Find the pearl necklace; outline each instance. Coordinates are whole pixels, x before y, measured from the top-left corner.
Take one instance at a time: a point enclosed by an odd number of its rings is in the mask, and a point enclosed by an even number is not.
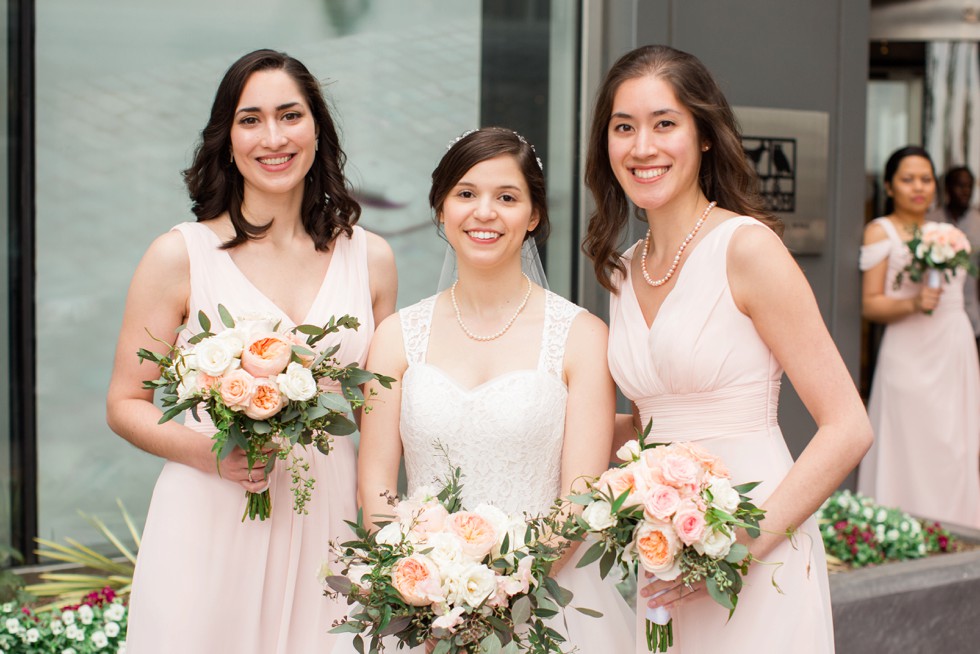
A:
[[[530,280],[526,274],[522,273],[527,283],[527,290],[520,305],[514,314],[500,330],[489,336],[479,336],[470,331],[463,322],[460,309],[457,302],[455,291],[459,280],[457,279],[451,287],[450,294],[452,305],[454,309],[457,322],[466,336],[473,340],[480,341],[490,341],[498,338],[508,331],[525,307],[529,299],[532,289],[532,285]]]
[[[644,245],[641,258],[641,271],[644,279],[650,286],[657,287],[661,286],[668,282],[672,277],[678,266],[681,258],[688,245],[698,232],[703,225],[710,211],[716,206],[716,202],[712,201],[708,205],[692,229],[681,244],[666,274],[661,278],[657,280],[653,280],[650,276],[647,270],[646,263],[651,237],[651,233],[649,229],[644,241]]]

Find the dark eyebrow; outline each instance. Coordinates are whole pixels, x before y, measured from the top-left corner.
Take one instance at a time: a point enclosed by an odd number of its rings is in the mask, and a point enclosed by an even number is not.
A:
[[[496,188],[497,191],[506,190],[511,190],[521,192],[521,187],[514,185],[504,185]],[[471,188],[475,188],[476,184],[464,180],[460,180],[456,186],[459,186]]]
[[[295,101],[280,105],[276,107],[276,112],[281,111],[298,106],[300,103]],[[238,110],[235,114],[242,113],[252,113],[261,111],[259,107],[243,107]]]
[[[658,117],[667,114],[680,114],[679,110],[668,108],[657,110],[650,113],[651,116]],[[633,116],[624,112],[614,112],[610,119],[618,118],[625,119],[632,119]]]

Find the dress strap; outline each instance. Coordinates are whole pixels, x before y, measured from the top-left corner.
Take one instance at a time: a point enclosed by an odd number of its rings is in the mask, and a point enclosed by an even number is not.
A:
[[[434,306],[438,296],[434,295],[399,311],[399,316],[401,325],[406,358],[408,365],[421,363],[425,361]]]
[[[575,318],[583,309],[552,292],[545,290],[545,315],[538,369],[562,379],[565,348],[571,325]]]

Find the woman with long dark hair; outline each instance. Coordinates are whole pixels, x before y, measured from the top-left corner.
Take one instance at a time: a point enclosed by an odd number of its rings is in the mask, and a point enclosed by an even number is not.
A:
[[[250,468],[244,452],[237,448],[217,465],[209,436],[215,429],[206,415],[158,425],[160,413],[142,382],[156,377],[156,370],[139,365],[135,354],[140,347],[160,352],[167,348],[149,335],[185,345],[190,334],[202,331],[197,315],[201,310],[217,324],[219,303],[235,317],[267,317],[286,326],[325,322],[333,315],[351,314],[362,326],[321,341],[324,347],[340,344],[335,357],[342,363],[364,363],[374,326],[394,310],[397,283],[392,252],[384,241],[355,225],[361,212],[344,179],[345,157],[318,82],[300,61],[276,51],[259,50],[236,60],[223,77],[193,162],[184,173],[197,221],[182,223],[153,242],[137,268],[129,291],[107,403],[109,426],[137,447],[166,460],[151,501],[133,582],[128,640],[129,654],[166,653],[293,654],[299,652],[329,652],[336,637],[328,633],[333,621],[345,615],[345,606],[325,599],[315,571],[328,560],[328,541],[348,533],[343,520],[355,516],[355,450],[349,439],[337,438],[332,453],[303,452],[316,485],[304,516],[292,513],[289,472],[277,467],[266,477],[263,467]],[[266,521],[242,520],[245,490],[258,493],[268,487],[276,509]]]
[[[634,405],[634,428],[650,423],[652,440],[697,442],[728,464],[734,483],[762,482],[750,495],[767,512],[759,539],[738,535],[756,560],[782,563],[778,569],[753,562],[733,615],[712,600],[702,582],[690,588],[678,582],[641,579],[638,606],[638,651],[645,651],[643,624],[647,607],[667,606],[674,620],[675,652],[829,652],[834,650],[829,592],[821,538],[810,516],[858,462],[872,440],[867,418],[853,383],[825,327],[807,281],[778,236],[778,223],[764,212],[754,191],[755,177],[745,158],[733,112],[708,70],[695,56],[664,46],[646,46],[625,54],[609,71],[596,97],[585,177],[596,203],[584,244],[601,284],[611,291],[609,362],[615,381]],[[780,382],[784,369],[816,423],[817,431],[795,464],[775,420]],[[616,249],[633,203],[649,229],[645,238],[621,254]],[[617,440],[628,438],[631,429],[623,425]]]

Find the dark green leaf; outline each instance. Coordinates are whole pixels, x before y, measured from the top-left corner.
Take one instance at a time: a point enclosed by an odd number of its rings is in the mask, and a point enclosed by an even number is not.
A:
[[[611,570],[616,560],[616,555],[614,550],[608,550],[602,557],[599,564],[600,570],[599,570],[601,578],[605,579]]]
[[[217,308],[221,322],[228,328],[230,329],[235,327],[235,322],[230,313],[225,306],[219,303]]]
[[[595,610],[583,607],[574,607],[576,611],[593,618],[599,618],[603,617],[603,613]]]
[[[330,421],[330,424],[325,426],[324,430],[333,435],[338,436],[345,436],[353,433],[357,431],[357,427],[355,423],[343,416],[337,416]]]
[[[723,591],[718,587],[717,583],[713,577],[709,577],[707,580],[707,589],[711,597],[720,605],[727,609],[731,609],[734,608],[727,593]]]
[[[575,567],[583,567],[592,563],[602,557],[605,550],[604,546],[602,542],[596,542],[585,552]]]
[[[349,402],[337,393],[323,393],[318,397],[317,404],[321,407],[328,410],[345,414],[349,413],[351,409]]]
[[[544,584],[547,590],[560,607],[566,607],[573,600],[573,593],[567,589],[563,588],[551,577],[545,577]]]
[[[343,622],[329,631],[332,633],[360,633],[361,629],[359,626],[351,622]]]

